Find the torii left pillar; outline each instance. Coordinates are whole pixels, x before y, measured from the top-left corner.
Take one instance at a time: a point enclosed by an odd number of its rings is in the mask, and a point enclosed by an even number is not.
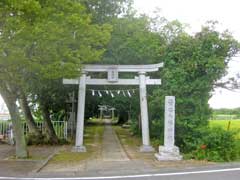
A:
[[[77,120],[76,135],[75,147],[73,149],[74,152],[86,152],[86,148],[83,144],[84,122],[85,104],[86,88],[86,73],[84,72],[82,72],[82,74],[79,80],[79,85],[78,102]]]

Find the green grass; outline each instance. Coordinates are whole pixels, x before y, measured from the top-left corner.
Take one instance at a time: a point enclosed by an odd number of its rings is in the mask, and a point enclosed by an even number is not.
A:
[[[92,152],[88,151],[84,153],[70,152],[65,151],[61,151],[61,152],[57,154],[51,159],[50,163],[57,163],[66,162],[64,163],[71,162],[79,162],[79,161],[87,159],[91,154],[91,153]]]
[[[123,128],[119,126],[115,126],[113,127],[119,138],[123,145],[124,144],[125,144],[129,146],[133,146],[137,147],[141,145],[141,137],[136,136],[132,135],[131,134],[130,130],[128,129]]]
[[[240,120],[210,120],[209,123],[210,121],[210,127],[214,127],[219,126],[223,127],[225,129],[229,128],[228,127],[229,121],[230,121],[230,130],[240,129]]]
[[[89,158],[95,155],[96,149],[96,147],[100,145],[101,143],[104,130],[104,126],[98,125],[88,125],[90,126],[86,126],[84,134],[84,144],[86,145],[87,151],[88,152],[82,153],[69,152],[69,150],[63,151],[60,152],[53,157],[50,162],[53,163],[58,163],[73,162],[77,162],[88,159]]]
[[[233,131],[237,131],[237,139],[240,139],[240,120],[210,120],[209,123],[210,127],[221,127],[226,130],[228,129],[228,125],[229,126],[229,130]],[[230,125],[229,123],[230,121]]]

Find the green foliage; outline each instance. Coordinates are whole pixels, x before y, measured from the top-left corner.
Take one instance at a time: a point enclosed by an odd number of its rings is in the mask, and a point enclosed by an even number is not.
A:
[[[213,90],[215,82],[224,75],[225,75],[227,64],[231,56],[238,51],[238,44],[227,32],[221,33],[216,31],[211,24],[202,28],[202,31],[193,36],[187,34],[178,30],[177,34],[169,36],[168,45],[162,57],[165,65],[163,69],[159,74],[163,82],[161,88],[155,90],[150,99],[150,109],[152,110],[151,117],[161,119],[164,117],[158,112],[163,112],[164,104],[164,96],[171,95],[176,96],[176,142],[184,152],[192,151],[197,143],[196,139],[201,133],[201,129],[207,126],[211,111],[208,104],[208,101],[211,96],[211,91]]]
[[[129,122],[131,122],[130,125],[130,131],[135,135],[137,135],[142,134],[140,132],[138,120],[134,119],[133,119]]]
[[[107,24],[103,24],[99,25],[92,23],[91,16],[83,5],[79,1],[65,0],[28,0],[20,1],[4,0],[0,2],[0,87],[4,87],[9,90],[9,94],[15,98],[13,104],[19,99],[19,95],[23,92],[27,95],[34,108],[40,108],[39,104],[49,111],[51,115],[65,108],[64,100],[66,100],[67,94],[63,87],[61,78],[76,78],[79,74],[83,63],[98,61],[104,52],[104,48],[110,39],[111,26]],[[3,90],[0,88],[0,93],[3,94]]]
[[[104,52],[104,47],[107,43],[110,37],[111,28],[108,24],[96,25],[91,23],[91,17],[80,3],[76,1],[64,0],[51,1],[47,0],[40,1],[36,0],[21,1],[17,2],[8,0],[1,2],[0,13],[1,34],[0,37],[0,63],[1,67],[0,74],[0,80],[5,81],[12,82],[14,87],[15,85],[26,87],[33,91],[31,88],[37,86],[38,91],[52,89],[47,86],[52,82],[45,82],[49,80],[65,77],[77,77],[81,68],[81,64],[91,61],[97,61]]]
[[[43,135],[38,136],[34,134],[28,133],[26,136],[26,141],[27,145],[37,145],[44,144],[48,144],[50,143],[46,140],[47,138]]]
[[[207,130],[202,134],[201,141],[196,147],[196,150],[192,152],[190,156],[189,157],[200,160],[205,159],[211,161],[229,161],[236,160],[240,154],[235,137],[235,133],[231,131],[227,131],[221,128],[213,128]]]
[[[109,64],[148,64],[159,61],[161,51],[163,51],[165,42],[157,33],[151,32],[150,27],[150,18],[143,16],[137,18],[129,15],[129,16],[113,20],[112,24],[113,28],[112,37],[108,46],[106,52],[103,57],[103,62]]]
[[[120,15],[124,16],[122,15],[128,14],[128,13],[131,9],[131,5],[133,4],[133,0],[80,0],[80,2],[84,4],[86,6],[89,13],[92,14],[94,22],[100,24],[108,22],[110,22],[114,19],[118,17]]]
[[[49,0],[42,1],[32,0],[30,1],[22,1],[15,4],[10,1],[5,1],[1,7],[0,21],[2,25],[0,43],[1,44],[0,63],[22,80],[30,80],[33,78],[37,78],[41,80],[48,79],[55,79],[65,77],[72,77],[78,75],[82,63],[92,61],[98,60],[104,51],[104,47],[110,38],[111,27],[107,24],[99,25],[95,25],[91,23],[90,15],[87,14],[85,8],[79,3],[75,1],[66,0],[48,1]],[[4,77],[10,73],[2,72]],[[34,12],[32,16],[27,15],[33,11]]]
[[[151,137],[159,138],[159,139],[163,140],[164,124],[162,121],[164,120],[162,119],[159,119],[155,120],[151,120],[150,123],[150,133]]]

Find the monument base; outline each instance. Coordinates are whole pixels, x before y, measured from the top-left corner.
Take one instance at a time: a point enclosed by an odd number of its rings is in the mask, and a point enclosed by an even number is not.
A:
[[[85,146],[75,146],[72,148],[72,152],[86,152],[87,151]]]
[[[177,161],[182,160],[182,156],[180,155],[179,148],[175,146],[173,147],[159,146],[159,153],[156,153],[155,156],[159,161]]]
[[[140,148],[140,152],[153,152],[156,150],[150,145],[142,145]]]

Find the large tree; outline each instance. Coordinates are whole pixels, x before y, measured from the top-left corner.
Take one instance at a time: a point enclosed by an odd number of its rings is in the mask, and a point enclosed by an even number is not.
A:
[[[176,135],[177,143],[186,151],[192,150],[201,136],[201,128],[206,128],[211,111],[208,104],[209,99],[217,81],[225,75],[228,63],[232,57],[238,52],[238,42],[227,32],[220,33],[215,29],[214,22],[211,22],[203,27],[202,30],[194,35],[187,34],[181,26],[176,26],[176,24],[170,25],[176,27],[169,29],[179,29],[178,31],[174,31],[170,37],[168,42],[167,48],[162,57],[162,59],[165,65],[163,69],[159,74],[162,78],[162,84],[161,88],[155,91],[150,101],[152,112],[152,119],[161,119],[161,124],[163,124],[163,114],[164,110],[163,103],[159,103],[164,101],[164,96],[169,95],[176,96]]]
[[[27,156],[19,114],[17,102],[21,96],[21,92],[30,93],[40,97],[43,107],[43,111],[50,110],[45,106],[48,96],[43,96],[46,92],[48,83],[44,82],[63,77],[74,77],[78,75],[81,69],[81,64],[86,62],[98,60],[101,55],[104,51],[104,46],[109,40],[111,27],[107,25],[95,25],[91,23],[91,17],[86,12],[84,7],[78,1],[64,0],[58,0],[54,1],[48,0],[33,0],[17,1],[5,0],[0,2],[0,87],[0,91],[9,109],[13,123],[16,141],[16,153],[17,157],[25,157]],[[36,92],[36,87],[41,90]]]

